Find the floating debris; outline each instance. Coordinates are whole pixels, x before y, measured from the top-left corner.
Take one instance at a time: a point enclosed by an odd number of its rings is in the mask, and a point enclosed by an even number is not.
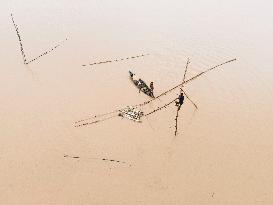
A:
[[[80,159],[80,158],[85,159],[95,160],[99,160],[107,162],[110,162],[122,164],[127,164],[130,168],[132,165],[127,163],[127,162],[119,160],[112,159],[106,158],[99,158],[91,157],[87,157],[73,156],[65,154],[64,157],[65,158]]]
[[[183,88],[185,81],[186,76],[188,68],[188,66],[190,62],[189,57],[186,64],[186,66],[183,77],[182,83],[180,89],[180,96],[182,95],[182,99],[184,99],[184,96],[182,94],[183,92],[189,100],[193,103],[197,110],[197,107],[195,103],[188,97],[183,89]],[[183,103],[183,101],[180,105],[180,101],[179,103],[176,103],[177,109],[175,120],[175,135],[174,133],[175,137],[177,135],[178,125],[178,118],[179,112]]]
[[[121,110],[120,109],[120,113],[118,115],[122,117],[124,117],[130,120],[136,121],[137,122],[141,122],[140,118],[145,114],[140,110],[137,109],[137,108],[130,106],[129,106],[125,108]]]
[[[137,58],[143,57],[148,55],[150,54],[142,54],[140,55],[134,56],[125,58],[121,58],[113,60],[108,60],[97,62],[92,63],[88,64],[84,64],[81,66],[91,66],[103,64],[107,63],[111,63],[120,61],[132,59]]]

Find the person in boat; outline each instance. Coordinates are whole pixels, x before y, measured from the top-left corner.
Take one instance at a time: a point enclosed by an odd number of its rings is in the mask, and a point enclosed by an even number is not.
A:
[[[150,88],[153,93],[154,87],[153,82],[150,83]]]
[[[130,71],[129,70],[130,77],[133,78],[134,74]]]
[[[135,80],[134,77],[135,74],[130,71],[129,70],[130,77],[135,85],[138,86],[139,86],[139,80]]]
[[[181,107],[184,102],[184,96],[182,91],[178,98],[178,101],[174,102],[176,103],[176,106],[178,106],[178,110],[180,110]]]

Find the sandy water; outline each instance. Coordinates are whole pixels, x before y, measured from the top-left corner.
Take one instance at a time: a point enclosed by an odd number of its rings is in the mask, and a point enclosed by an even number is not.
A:
[[[13,1],[2,3],[0,11],[0,57],[0,183],[0,204],[254,204],[273,204],[273,153],[272,122],[273,43],[272,4],[268,1],[184,1],[108,1],[35,1]],[[238,60],[199,78],[185,86],[185,91],[199,107],[198,111],[186,100],[179,115],[178,136],[174,137],[174,121],[176,110],[174,106],[150,116],[139,123],[117,118],[96,125],[74,128],[74,122],[94,114],[104,113],[124,106],[139,103],[150,98],[138,92],[128,78],[128,70],[132,70],[148,82],[154,81],[156,95],[181,82],[187,58],[191,61],[187,77],[191,77],[208,68],[233,58]],[[70,39],[53,52],[26,66],[23,63],[16,34],[10,18],[11,11],[20,30],[27,58],[32,59],[66,38]],[[93,66],[81,67],[82,64],[146,54],[151,54],[142,58]],[[178,90],[158,101],[154,101],[144,109],[145,113],[169,101],[178,94]],[[64,158],[65,154],[81,158]],[[115,162],[101,160],[105,158]]]

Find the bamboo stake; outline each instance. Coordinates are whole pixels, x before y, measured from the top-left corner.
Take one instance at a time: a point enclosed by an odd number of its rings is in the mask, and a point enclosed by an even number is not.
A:
[[[146,101],[140,104],[134,106],[137,106],[135,107],[139,106],[143,106],[150,103],[155,100],[160,98],[161,97],[174,90],[182,85],[186,84],[205,74],[208,72],[213,70],[225,64],[230,63],[236,60],[236,57],[235,59],[229,60],[223,63],[217,65],[202,72],[201,72],[198,74],[184,81],[186,82],[179,84],[164,92],[152,99],[148,101]]]
[[[133,56],[125,58],[121,58],[113,60],[109,60],[97,62],[86,64],[81,65],[83,66],[91,66],[103,64],[107,63],[111,63],[120,61],[132,59],[137,58],[143,57],[148,55],[150,54],[140,54],[142,55]]]
[[[19,41],[21,53],[24,63],[25,64],[27,64],[26,56],[24,51],[21,37],[19,31],[18,27],[15,22],[13,16],[12,12],[11,14],[11,17],[14,27],[16,31],[17,36]]]
[[[188,68],[189,62],[190,64],[189,58],[188,58],[185,71],[184,74],[182,83],[180,89],[180,94],[183,92],[188,100],[194,105],[196,109],[198,109],[197,105],[193,102],[183,89],[184,83],[185,83],[185,79]]]
[[[52,48],[50,50],[46,51],[37,57],[27,62],[26,64],[29,64],[33,62],[46,55],[50,53],[60,46],[66,41],[69,39],[67,37],[66,39]]]
[[[16,31],[17,36],[19,41],[21,53],[23,58],[24,64],[27,65],[33,62],[46,55],[50,53],[58,47],[62,45],[63,43],[65,43],[63,42],[68,40],[68,38],[67,38],[63,41],[49,50],[47,51],[46,51],[37,57],[29,61],[27,61],[25,52],[24,52],[21,36],[19,32],[18,26],[17,25],[14,20],[13,15],[12,13],[11,15],[12,21]]]

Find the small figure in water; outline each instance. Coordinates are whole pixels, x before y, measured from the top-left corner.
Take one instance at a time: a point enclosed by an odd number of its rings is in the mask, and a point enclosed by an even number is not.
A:
[[[177,104],[175,105],[179,107],[178,108],[179,111],[184,101],[184,96],[182,92],[181,93],[178,98],[178,101],[174,102]]]

